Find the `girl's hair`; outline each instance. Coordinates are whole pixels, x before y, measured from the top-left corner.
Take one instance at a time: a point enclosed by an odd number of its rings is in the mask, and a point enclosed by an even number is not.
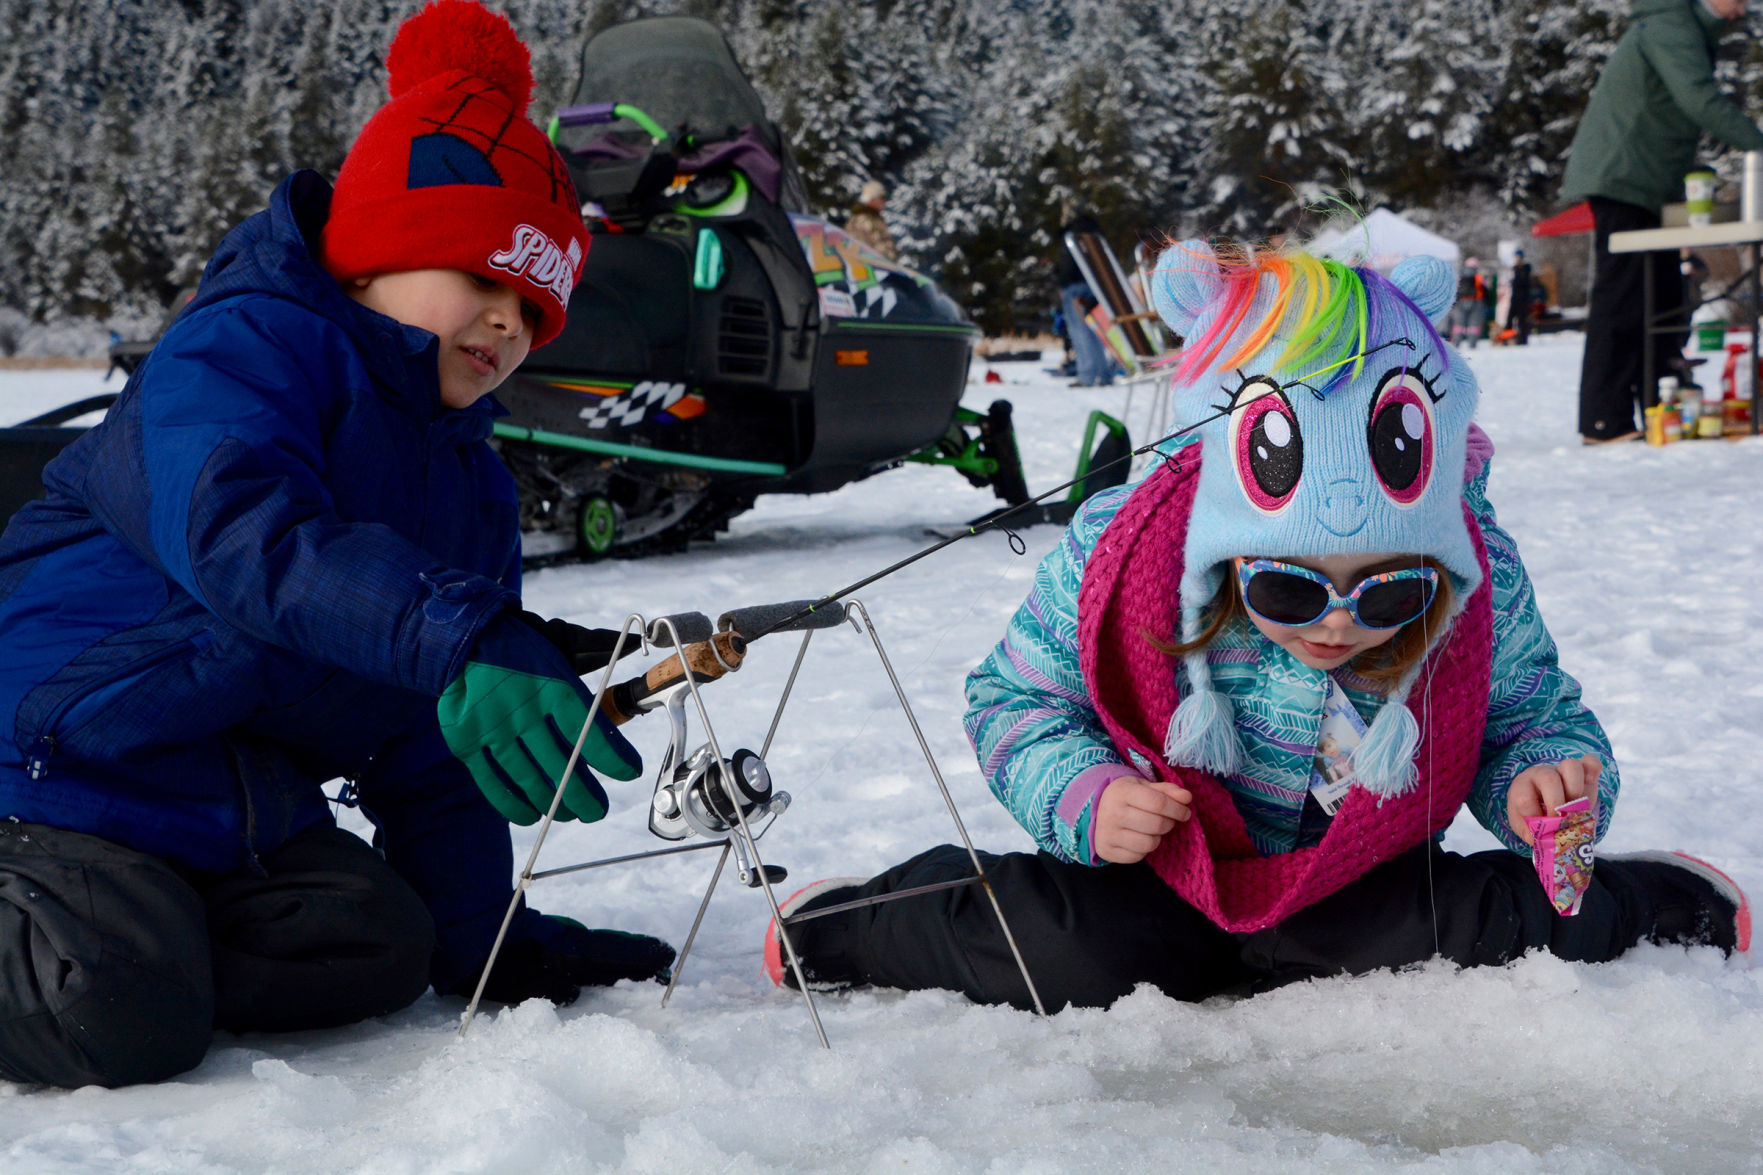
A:
[[[1426,315],[1416,310],[1407,295],[1374,269],[1315,256],[1295,247],[1257,250],[1240,245],[1219,248],[1215,257],[1195,258],[1222,283],[1211,303],[1218,311],[1206,329],[1185,344],[1173,378],[1179,384],[1191,384],[1208,369],[1236,369],[1270,346],[1282,327],[1291,333],[1273,359],[1271,373],[1294,372],[1301,379],[1327,375],[1318,385],[1324,391],[1362,372],[1369,339],[1376,334],[1380,313],[1388,314],[1398,305],[1412,310],[1430,336],[1427,340],[1448,367],[1452,351],[1441,342]],[[1272,302],[1263,300],[1264,280]],[[1240,337],[1240,342],[1227,352],[1231,339]]]
[[[1454,591],[1444,564],[1426,555],[1421,562],[1438,573],[1438,586],[1424,615],[1402,627],[1394,639],[1362,653],[1348,663],[1355,674],[1388,692],[1425,656],[1431,636],[1442,631],[1454,605]],[[1170,642],[1147,632],[1144,637],[1155,649],[1178,658],[1205,649],[1231,621],[1249,616],[1234,571],[1227,569],[1217,593],[1206,609],[1206,624],[1191,642]]]

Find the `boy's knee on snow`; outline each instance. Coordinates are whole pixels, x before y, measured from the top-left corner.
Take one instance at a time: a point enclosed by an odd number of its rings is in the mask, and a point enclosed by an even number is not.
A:
[[[367,843],[345,830],[323,826],[306,831],[262,859],[269,876],[232,875],[206,892],[215,972],[216,1026],[227,1031],[289,1031],[334,1026],[399,1011],[427,991],[435,940],[434,919],[418,894]]]
[[[0,1077],[72,1088],[89,1084],[117,1086],[167,1078],[196,1066],[210,1042],[214,1001],[203,906],[195,892],[161,861],[97,838],[39,825],[7,822],[0,837]]]
[[[64,1087],[98,1085],[112,1088],[169,1079],[196,1067],[204,1057],[212,1038],[213,1004],[211,991],[193,992],[186,983],[130,961],[107,961],[99,966],[110,974],[59,1015],[46,1016],[36,1035],[43,1038],[34,1059],[27,1054],[20,1061],[23,1079]],[[15,1056],[8,1044],[0,1044],[0,1069]]]
[[[112,1087],[162,1080],[196,1067],[206,1051],[212,1034],[213,998],[205,947],[185,959],[145,958],[139,943],[88,925],[69,937],[53,918],[35,919],[15,905],[0,907],[0,1078],[72,1088],[91,1084]],[[2,888],[34,905],[54,900],[14,878]]]

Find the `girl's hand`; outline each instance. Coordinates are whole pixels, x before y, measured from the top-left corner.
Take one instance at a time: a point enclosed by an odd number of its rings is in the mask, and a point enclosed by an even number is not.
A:
[[[1176,823],[1191,819],[1191,792],[1172,783],[1123,776],[1115,779],[1105,787],[1096,803],[1092,841],[1096,855],[1111,863],[1128,864],[1139,862],[1155,849]]]
[[[1513,782],[1508,793],[1507,814],[1509,826],[1524,843],[1533,844],[1533,837],[1525,818],[1554,815],[1561,805],[1594,793],[1602,767],[1599,756],[1588,754],[1576,759],[1534,766],[1521,773]]]

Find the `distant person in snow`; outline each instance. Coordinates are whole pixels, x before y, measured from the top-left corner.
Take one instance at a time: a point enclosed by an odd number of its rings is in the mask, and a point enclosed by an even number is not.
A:
[[[387,54],[390,100],[363,128],[332,187],[311,171],[293,174],[219,246],[191,303],[136,372],[107,418],[46,467],[47,497],[20,510],[0,539],[0,800],[0,1079],[60,1086],[116,1086],[171,1077],[200,1063],[214,1030],[278,1032],[344,1024],[402,1009],[425,991],[471,993],[513,895],[509,822],[532,824],[549,805],[592,698],[577,675],[608,660],[613,634],[521,611],[516,489],[487,443],[498,408],[489,395],[529,353],[558,335],[589,241],[561,158],[525,115],[532,84],[526,49],[506,22],[471,0],[440,0],[404,23]],[[657,975],[674,955],[660,940],[585,927],[522,907],[488,982],[489,999],[572,1001],[582,986]],[[634,778],[640,758],[602,715],[585,744],[585,763],[617,780]],[[377,830],[373,846],[336,826],[321,784],[338,778]],[[600,819],[607,796],[585,765],[563,790],[563,818]]]
[[[871,179],[863,185],[858,200],[851,208],[844,227],[847,232],[868,246],[889,262],[897,262],[899,258],[898,248],[883,215],[886,202],[886,188],[879,182]]]
[[[1505,327],[1512,332],[1512,343],[1522,346],[1527,345],[1533,304],[1535,300],[1533,273],[1522,249],[1515,249],[1511,273]]]
[[[1588,313],[1580,389],[1579,431],[1587,444],[1637,437],[1636,410],[1644,385],[1681,366],[1684,333],[1657,337],[1655,370],[1643,373],[1644,254],[1609,252],[1610,233],[1660,227],[1663,204],[1683,199],[1683,179],[1696,163],[1698,139],[1705,132],[1737,150],[1763,150],[1763,131],[1716,88],[1713,52],[1725,26],[1745,16],[1746,0],[1635,0],[1629,25],[1606,64],[1572,142],[1561,197],[1565,204],[1588,200],[1594,217],[1595,272]],[[1662,252],[1654,259],[1654,312],[1667,321],[1682,314],[1683,285],[1675,254]]]
[[[1668,853],[1586,858],[1612,817],[1619,779],[1608,739],[1558,659],[1513,540],[1500,529],[1486,495],[1491,441],[1471,424],[1479,393],[1471,368],[1434,331],[1454,300],[1455,279],[1443,261],[1412,257],[1386,277],[1292,250],[1217,257],[1204,241],[1174,245],[1152,270],[1152,303],[1186,345],[1172,378],[1178,420],[1200,431],[1139,483],[1092,496],[1048,558],[998,648],[968,679],[966,727],[991,788],[1038,844],[1040,853],[982,854],[983,869],[1046,1006],[1106,1006],[1146,982],[1182,1000],[1257,991],[1308,978],[1405,967],[1440,955],[1461,966],[1504,964],[1531,949],[1598,963],[1644,940],[1748,950],[1750,912],[1740,889],[1706,863]],[[982,1003],[1031,1004],[989,902],[958,882],[973,873],[966,850],[943,845],[872,878],[823,880],[785,902],[786,916],[927,886],[931,892],[799,921],[790,932],[810,984],[955,989]],[[1443,850],[1437,840],[1465,805],[1503,847],[1467,855]],[[787,981],[775,925],[764,943],[770,974]],[[1546,820],[1569,823],[1585,853],[1567,851]]]
[[[1485,335],[1492,298],[1491,276],[1483,271],[1477,258],[1469,257],[1457,277],[1456,297],[1449,320],[1449,337],[1453,344],[1472,347]]]

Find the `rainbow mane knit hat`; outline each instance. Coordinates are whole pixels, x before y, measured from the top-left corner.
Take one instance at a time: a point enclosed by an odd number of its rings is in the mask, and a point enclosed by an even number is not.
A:
[[[1429,257],[1404,260],[1388,275],[1292,249],[1217,254],[1203,241],[1186,241],[1166,249],[1150,279],[1154,306],[1186,343],[1173,378],[1178,425],[1199,425],[1202,461],[1180,586],[1182,639],[1196,639],[1231,558],[1396,553],[1432,556],[1450,572],[1459,610],[1482,579],[1461,497],[1467,433],[1480,391],[1472,375],[1440,339],[1434,326],[1455,300],[1455,275],[1448,264]],[[1191,690],[1171,719],[1164,750],[1171,763],[1229,776],[1243,761],[1230,701],[1214,689],[1203,649],[1183,659]],[[1404,701],[1421,667],[1417,664],[1396,686],[1353,757],[1360,784],[1375,794],[1396,796],[1414,785],[1418,726]]]
[[[533,346],[549,343],[563,327],[570,295],[581,274],[590,240],[566,166],[548,137],[526,117],[533,87],[529,53],[508,22],[473,0],[437,0],[401,24],[386,55],[390,100],[364,125],[339,172],[323,237],[322,264],[340,282],[410,269],[458,269],[514,288],[541,312]]]

